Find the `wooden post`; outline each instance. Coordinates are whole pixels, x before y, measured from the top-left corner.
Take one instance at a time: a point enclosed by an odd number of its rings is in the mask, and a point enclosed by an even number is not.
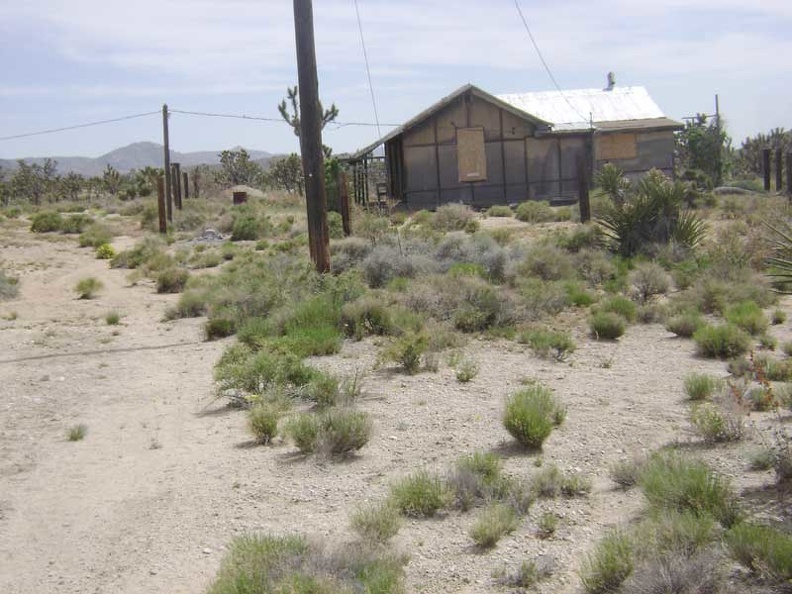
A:
[[[780,193],[783,192],[783,151],[780,147],[775,150],[776,176],[776,192]]]
[[[189,192],[189,177],[187,171],[182,172],[183,190],[183,194],[185,199],[189,199],[190,195]]]
[[[329,236],[327,221],[327,209],[324,176],[320,110],[313,21],[312,0],[293,0],[300,107],[300,139],[306,196],[310,253],[317,271],[321,273],[330,272]]]
[[[180,163],[172,163],[172,185],[174,202],[177,209],[182,210],[181,178]]]
[[[589,196],[588,177],[588,171],[587,160],[580,154],[577,160],[577,173],[578,195],[580,218],[581,223],[585,223],[591,220],[591,213]]]
[[[193,171],[192,177],[193,189],[194,198],[198,199],[200,196],[200,181],[201,177],[200,168],[196,167]]]
[[[163,133],[164,155],[165,196],[167,209],[167,219],[172,222],[173,218],[173,214],[171,184],[171,176],[169,140],[168,119],[169,116],[167,104],[163,104],[162,112],[163,116]]]
[[[787,193],[792,201],[792,152],[786,152],[786,185]]]
[[[771,187],[771,180],[770,163],[771,149],[767,148],[762,150],[762,167],[764,182],[764,190],[769,192]]]
[[[158,176],[157,181],[158,212],[159,224],[159,232],[163,234],[167,233],[167,229],[165,191],[165,176]]]
[[[345,171],[339,169],[337,180],[339,205],[342,221],[344,236],[351,236],[350,205],[348,187],[347,176]]]

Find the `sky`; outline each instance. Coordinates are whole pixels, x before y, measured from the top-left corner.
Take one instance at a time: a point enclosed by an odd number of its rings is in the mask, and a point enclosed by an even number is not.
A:
[[[0,137],[159,111],[164,103],[177,110],[278,118],[277,105],[297,79],[292,3],[287,0],[29,0],[0,3]],[[714,95],[719,94],[722,114],[737,147],[745,137],[777,127],[792,128],[792,59],[792,2],[788,0],[517,0],[561,89],[603,88],[608,70],[615,73],[618,86],[644,85],[667,116],[676,118],[714,112]],[[370,143],[464,84],[472,83],[493,94],[555,89],[532,45],[512,0],[357,0],[379,118],[374,110],[353,0],[313,0],[320,96],[325,104],[336,103],[339,123],[370,123],[366,126],[327,126],[322,140],[337,153],[353,151]],[[162,142],[162,116],[155,113],[137,119],[52,134],[0,141],[0,159],[39,156],[96,156],[137,141]],[[200,117],[173,113],[169,121],[171,146],[175,151],[218,150],[239,146],[279,153],[298,151],[297,139],[286,123]]]

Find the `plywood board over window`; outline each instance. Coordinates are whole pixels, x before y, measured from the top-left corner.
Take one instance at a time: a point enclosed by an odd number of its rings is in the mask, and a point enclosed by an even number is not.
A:
[[[633,132],[624,134],[608,134],[597,137],[596,158],[599,160],[609,160],[632,159],[637,157],[637,148],[636,135]]]
[[[457,131],[457,152],[459,179],[460,182],[470,182],[485,181],[487,178],[487,167],[483,128],[459,128]]]

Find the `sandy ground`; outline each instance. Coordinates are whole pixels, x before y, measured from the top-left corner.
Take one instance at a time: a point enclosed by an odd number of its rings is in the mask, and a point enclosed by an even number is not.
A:
[[[607,477],[608,464],[635,453],[647,452],[675,440],[690,441],[681,379],[693,369],[726,377],[724,363],[694,358],[692,341],[678,340],[657,325],[633,326],[619,342],[595,342],[578,329],[578,349],[567,363],[544,362],[516,343],[473,341],[464,350],[481,365],[477,378],[461,385],[444,362],[438,372],[407,376],[386,369],[372,370],[377,348],[372,342],[348,343],[339,355],[314,362],[343,374],[366,371],[361,408],[371,414],[377,433],[358,457],[336,464],[301,458],[289,443],[260,448],[251,443],[242,413],[225,408],[214,394],[212,367],[229,341],[203,342],[201,320],[162,321],[164,311],[178,296],[157,295],[148,281],[131,286],[125,270],[113,270],[71,239],[47,240],[7,227],[0,231],[3,266],[21,278],[20,298],[0,304],[0,322],[0,591],[5,594],[88,593],[197,593],[206,590],[232,537],[249,531],[298,532],[339,543],[351,538],[347,516],[358,502],[384,498],[392,481],[419,468],[445,472],[458,456],[480,449],[503,454],[507,471],[526,478],[536,471],[537,457],[513,449],[500,420],[504,398],[528,378],[536,378],[555,389],[568,408],[567,422],[546,441],[541,461],[591,476],[595,487],[590,497],[537,502],[518,530],[486,554],[475,551],[466,532],[478,514],[451,512],[437,519],[406,521],[395,545],[412,556],[406,573],[408,592],[503,592],[491,573],[545,553],[556,559],[557,572],[537,590],[562,594],[581,591],[575,571],[582,556],[608,527],[630,521],[644,506],[640,493],[616,491]],[[761,487],[772,482],[772,473],[745,473],[744,451],[758,443],[757,436],[742,444],[710,450],[688,444],[729,476],[772,517],[789,517],[788,503]],[[78,300],[72,288],[84,276],[97,276],[106,286],[95,300]],[[536,519],[548,509],[562,518],[556,535],[547,541],[536,537]],[[81,422],[89,428],[84,441],[68,442],[66,430]],[[103,318],[112,309],[123,314],[120,326],[108,326]],[[780,341],[792,339],[787,328],[773,328]],[[116,245],[130,245],[135,238],[117,238]],[[768,417],[752,415],[753,423],[766,424]]]

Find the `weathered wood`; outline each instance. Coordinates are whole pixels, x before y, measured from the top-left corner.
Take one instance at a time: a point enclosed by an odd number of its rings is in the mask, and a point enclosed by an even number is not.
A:
[[[183,191],[184,197],[185,199],[189,199],[190,195],[189,190],[189,178],[188,173],[189,172],[185,171],[182,173],[183,187]]]
[[[776,192],[783,192],[783,151],[781,148],[777,148],[775,152],[775,157],[776,169],[775,173],[776,183]]]
[[[175,206],[178,210],[182,210],[181,176],[180,163],[172,163],[172,188]]]
[[[173,218],[172,192],[171,189],[171,176],[170,155],[169,140],[168,117],[169,117],[167,104],[163,104],[162,112],[163,120],[163,133],[164,155],[164,164],[163,164],[165,180],[165,195],[167,210],[167,219],[172,222]]]
[[[351,236],[350,203],[348,188],[348,182],[346,172],[342,170],[339,170],[337,180],[339,196],[339,204],[342,221],[344,236]]]
[[[771,149],[767,148],[762,150],[762,166],[764,186],[765,191],[769,192],[771,188],[771,176],[770,165]]]
[[[786,185],[787,193],[792,201],[792,152],[788,152],[786,155]]]
[[[158,216],[159,228],[159,232],[163,234],[167,233],[167,229],[165,191],[165,177],[160,175],[157,179]]]
[[[329,232],[327,224],[327,208],[323,164],[321,125],[322,115],[320,111],[313,21],[312,0],[293,0],[299,92],[300,96],[300,140],[306,195],[310,254],[317,271],[321,273],[330,272],[329,240]]]
[[[583,155],[579,155],[577,161],[577,172],[578,198],[581,223],[585,223],[591,220],[591,214],[589,194],[588,171],[587,160]]]

